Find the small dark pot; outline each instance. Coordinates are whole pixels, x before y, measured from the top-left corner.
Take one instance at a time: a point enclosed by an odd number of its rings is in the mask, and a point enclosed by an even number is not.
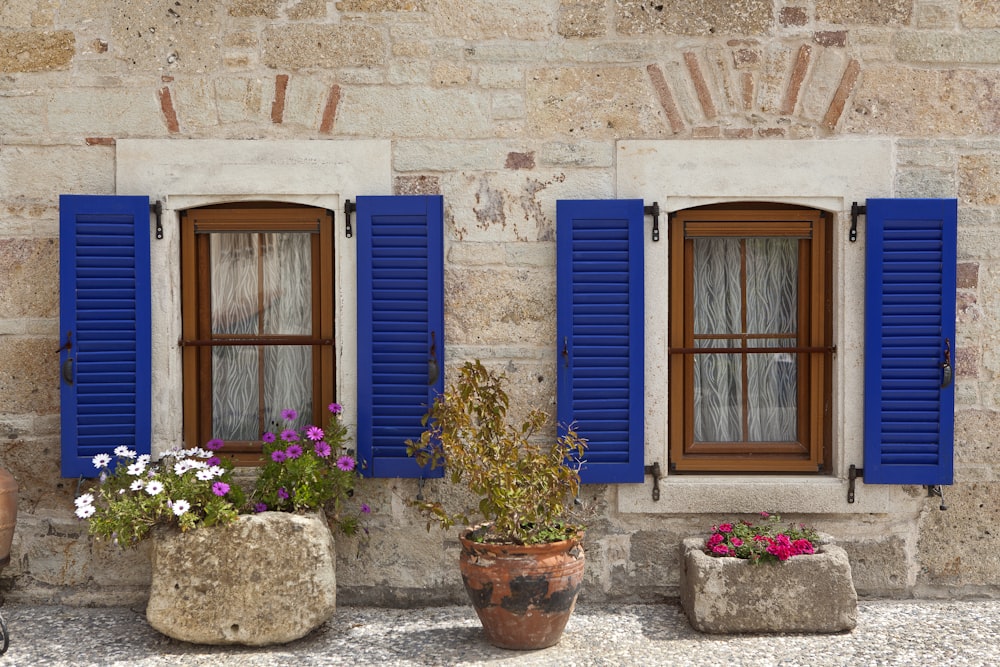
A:
[[[462,546],[460,565],[464,584],[483,626],[487,640],[496,647],[521,650],[540,649],[557,644],[574,608],[583,579],[584,567],[584,550],[580,538],[551,543],[528,545],[493,544],[471,542],[465,533],[459,537]]]

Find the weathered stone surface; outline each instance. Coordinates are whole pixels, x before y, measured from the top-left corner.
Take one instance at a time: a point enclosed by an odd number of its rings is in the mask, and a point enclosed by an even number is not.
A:
[[[908,572],[907,543],[900,536],[888,535],[879,538],[852,542],[837,542],[847,553],[851,566],[851,577],[858,595],[880,597],[894,597],[904,595],[909,585]]]
[[[364,12],[368,13],[387,12],[406,12],[423,11],[427,10],[427,0],[340,0],[334,4],[339,12]]]
[[[527,119],[531,133],[544,136],[553,134],[590,139],[605,139],[641,136],[648,137],[666,136],[667,128],[662,110],[656,101],[644,68],[634,67],[595,67],[591,68],[546,68],[531,72],[526,95]]]
[[[0,336],[0,358],[3,362],[0,366],[0,404],[7,413],[30,413],[43,414],[56,412],[58,408],[59,385],[57,381],[58,368],[54,361],[52,352],[59,347],[54,339],[12,336]]]
[[[307,24],[277,25],[269,27],[264,31],[262,39],[262,61],[266,66],[277,69],[326,68],[373,66],[385,64],[386,48],[381,32],[367,26]]]
[[[0,33],[0,72],[34,72],[68,68],[75,53],[75,39],[72,31],[63,30],[59,31],[29,31],[6,33]]]
[[[962,24],[970,28],[991,28],[1000,27],[1000,7],[992,0],[959,0],[959,10]]]
[[[194,0],[175,0],[171,2],[140,0],[122,0],[111,13],[112,35],[115,56],[137,71],[151,71],[206,72],[215,70],[221,62],[220,40],[225,12],[224,3],[198,2]]]
[[[515,339],[526,344],[542,345],[547,337],[555,335],[554,322],[555,309],[554,284],[548,271],[535,271],[520,269],[513,271],[484,268],[477,270],[447,271],[445,306],[458,316],[452,319],[453,327],[448,331],[450,339],[460,344],[486,344]]]
[[[155,536],[152,554],[152,580],[146,614],[150,625],[168,636],[199,644],[242,644],[256,646],[288,642],[304,636],[327,621],[335,613],[336,593],[336,556],[333,538],[323,516],[267,512],[261,514],[241,516],[234,524]]]
[[[558,19],[557,30],[560,35],[570,38],[577,37],[598,37],[604,35],[607,31],[607,14],[604,0],[561,0],[558,12]]]
[[[961,155],[958,162],[959,195],[964,202],[979,206],[995,206],[1000,204],[1000,153],[996,152]]]
[[[554,14],[556,7],[548,0],[438,0],[432,19],[435,33],[444,37],[458,37],[464,39],[496,39],[533,40],[548,37],[555,22]]]
[[[955,456],[957,461],[974,462],[987,462],[995,460],[998,443],[996,438],[1000,430],[1000,412],[993,410],[961,410],[955,412]]]
[[[908,31],[898,33],[893,40],[896,57],[901,61],[964,64],[1000,64],[1000,31],[982,31],[957,34],[951,31]]]
[[[377,88],[366,86],[350,86],[344,90],[337,117],[338,128],[344,133],[357,136],[376,137],[420,137],[479,138],[490,131],[488,97],[464,90],[426,89],[413,87]]]
[[[1000,482],[958,483],[944,488],[947,511],[939,511],[936,504],[922,516],[919,524],[917,589],[919,594],[928,595],[980,594],[1000,586],[1000,532],[997,528],[996,516],[1000,516]]]
[[[894,65],[879,65],[867,69],[862,76],[860,86],[844,113],[843,130],[848,133],[897,134],[903,136],[934,136],[947,135],[962,136],[991,135],[1000,130],[1000,121],[991,91],[1000,84],[1000,72],[983,70],[932,70],[911,68]],[[914,91],[920,91],[920,100],[917,104],[912,97]]]
[[[642,33],[700,35],[757,35],[766,33],[770,30],[773,20],[773,3],[768,0],[703,0],[697,3],[692,3],[685,0],[616,0],[615,5],[618,31],[625,34],[638,34]]]
[[[0,274],[5,278],[0,284],[0,318],[27,317],[41,318],[46,317],[55,317],[58,313],[58,246],[55,239],[0,239]]]
[[[832,545],[823,545],[817,554],[794,557],[782,563],[767,563],[756,565],[741,559],[712,557],[703,552],[704,539],[688,538],[683,541],[681,551],[680,597],[682,606],[694,629],[709,633],[794,632],[832,633],[853,629],[857,621],[857,595],[852,581],[851,568],[846,552],[842,548]]]
[[[913,9],[913,0],[816,0],[816,17],[818,21],[840,24],[850,24],[855,23],[879,25],[891,24],[898,25],[904,25],[909,22]]]

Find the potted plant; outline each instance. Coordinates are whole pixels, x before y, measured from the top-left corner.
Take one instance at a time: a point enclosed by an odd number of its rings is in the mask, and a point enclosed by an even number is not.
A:
[[[435,401],[424,418],[425,430],[418,441],[407,441],[408,451],[423,466],[444,467],[446,479],[463,486],[476,499],[474,508],[453,512],[439,503],[416,499],[413,504],[446,529],[458,523],[466,527],[460,533],[460,565],[464,584],[491,643],[501,648],[538,649],[557,643],[573,609],[582,582],[584,565],[583,528],[566,517],[579,488],[579,463],[586,441],[569,426],[553,442],[541,443],[537,438],[549,415],[533,409],[518,426],[508,421],[509,399],[504,387],[507,377],[487,370],[479,360],[463,364],[457,377]]]
[[[236,481],[232,462],[222,455],[222,440],[211,440],[205,447],[169,451],[156,462],[125,447],[115,449],[116,466],[108,453],[93,457],[101,476],[95,489],[76,498],[77,516],[90,521],[89,532],[99,539],[107,539],[127,549],[152,536],[152,580],[146,614],[150,625],[169,636],[194,643],[259,645],[288,642],[305,635],[329,619],[335,611],[336,589],[334,540],[329,527],[337,527],[349,533],[359,529],[358,515],[344,513],[343,504],[352,493],[356,477],[354,454],[347,449],[347,432],[340,420],[341,405],[330,404],[330,424],[325,430],[311,425],[300,432],[288,426],[297,416],[290,409],[282,414],[287,426],[278,434],[264,433],[263,464],[248,495]]]
[[[681,604],[693,627],[699,631],[711,633],[791,632],[838,632],[855,628],[857,615],[857,599],[846,551],[822,539],[814,529],[801,525],[782,525],[779,515],[761,512],[762,523],[745,520],[724,522],[714,526],[708,538],[690,538],[683,541],[680,589]]]

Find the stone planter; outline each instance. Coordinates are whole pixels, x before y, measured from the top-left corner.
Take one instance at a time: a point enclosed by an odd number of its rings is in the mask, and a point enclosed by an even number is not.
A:
[[[279,512],[241,516],[234,524],[193,530],[186,533],[165,533],[154,538],[152,553],[152,581],[146,616],[151,626],[170,637],[199,644],[240,644],[256,646],[288,642],[304,636],[331,618],[335,611],[336,589],[334,539],[322,514],[299,515]]]
[[[846,552],[835,545],[821,545],[816,554],[796,556],[784,562],[753,564],[745,560],[729,557],[717,558],[704,553],[704,540],[697,538],[684,539],[681,548],[680,598],[682,606],[692,626],[699,631],[709,633],[763,633],[780,632],[829,633],[853,630],[857,619],[857,597]]]

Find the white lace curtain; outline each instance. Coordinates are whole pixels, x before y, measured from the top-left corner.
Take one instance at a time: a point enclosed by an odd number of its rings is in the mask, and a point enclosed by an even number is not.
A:
[[[763,238],[699,238],[694,240],[694,330],[696,347],[710,348],[767,347],[796,346],[798,251],[797,239]],[[795,440],[797,433],[797,357],[789,352],[741,354],[720,353],[694,355],[694,437],[696,442],[778,442]],[[742,274],[742,256],[745,252],[745,283]]]
[[[311,239],[308,233],[218,233],[211,236],[212,329],[214,334],[265,335],[310,335],[312,331]],[[214,346],[213,351],[213,435],[224,440],[258,440],[263,432],[283,428],[282,410],[295,409],[299,416],[293,426],[300,427],[312,418],[312,348],[308,346]]]

